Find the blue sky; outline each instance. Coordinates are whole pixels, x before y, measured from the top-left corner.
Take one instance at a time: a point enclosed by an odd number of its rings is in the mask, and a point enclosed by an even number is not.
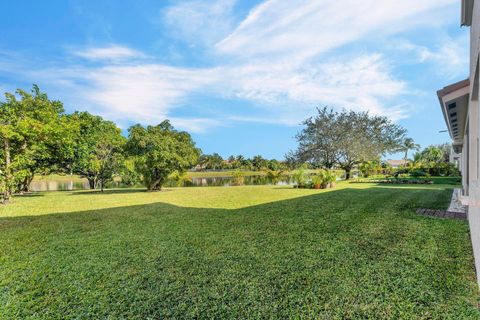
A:
[[[407,128],[410,136],[423,146],[449,141],[448,133],[437,133],[445,127],[435,90],[468,76],[469,29],[459,27],[460,0],[288,0],[216,0],[154,1],[145,0],[75,1],[71,0],[27,1],[0,1],[0,92],[12,91],[18,88],[29,89],[34,82],[52,98],[63,100],[67,111],[86,110],[117,122],[124,130],[133,123],[155,124],[168,117],[177,128],[191,132],[197,144],[206,153],[260,155],[279,159],[296,145],[294,137],[302,120],[315,113],[315,108],[326,105],[340,109],[368,110],[373,113],[387,116]]]

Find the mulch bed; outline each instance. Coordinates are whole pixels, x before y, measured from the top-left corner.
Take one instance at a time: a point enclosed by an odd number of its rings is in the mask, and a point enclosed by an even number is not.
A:
[[[433,184],[433,180],[426,180],[406,179],[358,179],[356,180],[351,182],[356,183],[373,183],[392,184]]]

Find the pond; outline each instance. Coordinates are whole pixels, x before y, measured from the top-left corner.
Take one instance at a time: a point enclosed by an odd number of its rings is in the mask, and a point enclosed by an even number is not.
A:
[[[34,180],[30,185],[30,191],[38,192],[39,191],[57,191],[74,190],[78,190],[89,189],[89,185],[87,179],[76,179],[68,180],[64,179],[58,180],[52,180]]]
[[[89,189],[88,180],[79,178],[66,179],[64,178],[57,180],[53,179],[41,179],[33,181],[30,186],[30,190],[35,192],[42,191],[54,191],[77,190]],[[164,187],[196,187],[219,186],[230,186],[234,184],[234,177],[207,177],[205,178],[193,178],[189,181],[182,182],[172,181],[167,181]],[[244,185],[289,185],[294,183],[293,178],[289,176],[282,177],[276,182],[264,175],[257,175],[253,176],[244,176]],[[118,188],[127,187],[120,182],[112,182],[108,187]]]

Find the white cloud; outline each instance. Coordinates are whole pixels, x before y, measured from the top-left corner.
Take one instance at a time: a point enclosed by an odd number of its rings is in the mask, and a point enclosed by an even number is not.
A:
[[[445,77],[451,79],[460,76],[467,77],[468,74],[469,62],[468,58],[469,54],[468,50],[469,48],[468,41],[465,41],[463,38],[456,41],[452,39],[443,43],[439,48],[432,50],[424,47],[420,49],[419,55],[422,62],[431,61],[435,64],[436,72],[441,74]]]
[[[370,51],[349,53],[334,56],[328,54],[331,50],[372,36],[383,37],[431,22],[434,11],[458,0],[363,0],[338,0],[294,0],[290,1],[268,0],[254,8],[247,17],[237,28],[233,27],[232,10],[235,0],[218,0],[211,2],[190,0],[169,8],[163,12],[164,22],[174,34],[188,42],[212,47],[214,51],[208,64],[217,66],[212,68],[197,68],[175,67],[148,61],[143,53],[127,47],[115,45],[74,51],[75,55],[100,62],[100,65],[79,67],[69,66],[59,69],[24,71],[37,79],[42,78],[57,85],[70,95],[80,98],[87,109],[119,122],[127,120],[151,124],[170,118],[173,123],[184,129],[202,133],[208,127],[220,125],[220,121],[203,117],[193,118],[172,117],[177,106],[185,106],[191,94],[200,93],[209,96],[245,99],[263,108],[268,117],[239,115],[226,117],[232,121],[246,121],[295,124],[312,113],[314,107],[326,105],[364,110],[398,119],[405,117],[407,110],[401,97],[407,90],[407,84],[394,76],[387,56]],[[425,47],[417,50],[421,59],[442,63],[446,59],[455,69],[463,61],[446,45],[437,51]]]
[[[228,37],[217,43],[216,47],[220,52],[248,57],[257,57],[267,55],[284,55],[304,58],[316,55],[360,39],[373,32],[377,34],[396,32],[417,26],[423,22],[431,23],[431,14],[421,14],[449,4],[457,3],[457,0],[362,0],[344,0],[340,1],[322,0],[313,1],[309,0],[268,0],[255,8],[243,22]]]
[[[162,14],[162,22],[169,30],[170,34],[191,44],[198,44],[209,45],[218,41],[230,32],[234,27],[233,10],[236,0],[221,0],[209,1],[194,0],[190,1],[183,1],[176,5],[167,8]]]
[[[98,48],[90,48],[73,52],[73,54],[78,56],[84,58],[92,60],[114,60],[144,57],[143,53],[124,46],[114,45]]]
[[[189,132],[202,133],[206,132],[210,128],[224,125],[220,121],[212,119],[202,118],[185,118],[169,117],[169,121],[170,120],[174,126],[180,128]]]
[[[196,132],[201,132],[207,127],[217,124],[216,121],[202,118],[175,118],[170,115],[173,108],[181,103],[187,95],[206,86],[215,81],[215,75],[209,70],[178,68],[163,65],[138,62],[133,65],[126,65],[108,64],[102,67],[76,67],[35,71],[31,74],[36,78],[63,88],[68,88],[68,94],[75,97],[76,102],[81,104],[89,110],[121,124],[126,121],[140,122],[146,124],[156,124],[168,118],[181,128]]]
[[[383,102],[404,93],[405,85],[402,81],[396,80],[391,76],[388,66],[380,54],[358,56],[350,60],[330,60],[323,63],[311,65],[305,65],[299,68],[288,65],[274,65],[262,64],[243,67],[235,67],[223,70],[227,81],[220,85],[223,91],[242,98],[256,101],[271,108],[274,107],[277,114],[283,115],[283,123],[296,124],[310,112],[314,105],[330,105],[339,107],[354,108],[382,115],[387,115],[395,119],[402,118],[405,114],[396,107],[384,107]]]
[[[395,43],[394,49],[409,57],[409,63],[413,63],[422,64],[430,67],[429,72],[444,79],[449,80],[468,76],[469,62],[469,33],[465,32],[463,35],[457,38],[452,38],[448,36],[444,36],[435,41],[435,45],[428,47],[424,45],[420,45],[408,40],[400,40]]]

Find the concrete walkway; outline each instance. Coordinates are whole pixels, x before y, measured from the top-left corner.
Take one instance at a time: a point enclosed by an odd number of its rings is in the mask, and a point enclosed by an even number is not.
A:
[[[461,202],[462,189],[457,188],[453,190],[452,199],[451,197],[451,202],[447,210],[447,211],[460,212],[466,213],[467,211],[467,206],[463,205]]]

